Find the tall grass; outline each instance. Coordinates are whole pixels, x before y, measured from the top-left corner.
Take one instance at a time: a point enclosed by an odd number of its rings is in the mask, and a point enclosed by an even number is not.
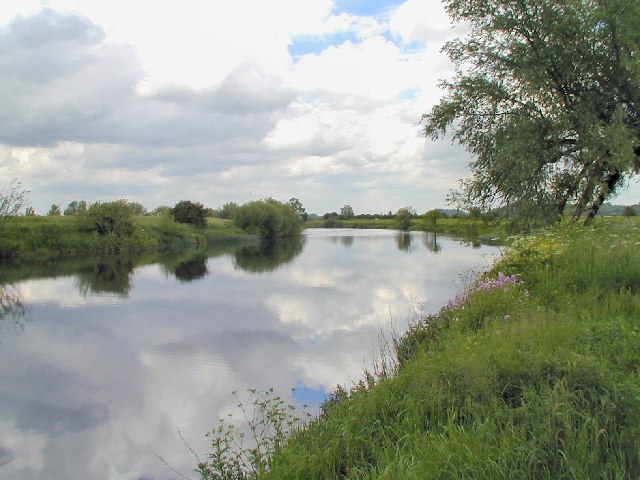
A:
[[[547,230],[514,241],[513,247],[496,265],[441,311],[417,322],[397,343],[399,369],[393,375],[362,382],[358,387],[335,394],[318,417],[292,432],[286,443],[269,457],[254,478],[279,479],[622,479],[640,479],[640,222],[616,222],[585,228]]]

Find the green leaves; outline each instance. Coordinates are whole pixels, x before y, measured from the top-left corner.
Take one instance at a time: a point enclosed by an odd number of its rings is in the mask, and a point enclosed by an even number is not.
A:
[[[460,201],[459,207],[509,207],[510,214],[533,219],[532,223],[553,221],[572,203],[576,219],[584,212],[592,219],[602,203],[640,169],[640,68],[639,64],[640,36],[632,26],[640,17],[640,7],[631,0],[596,2],[585,0],[532,0],[517,2],[502,0],[447,0],[447,10],[455,21],[468,23],[470,32],[466,37],[449,42],[444,49],[456,66],[457,72],[453,80],[442,83],[448,94],[424,118],[426,135],[435,139],[450,131],[454,141],[462,144],[476,157],[470,165],[472,177],[461,184],[462,193],[451,196]]]
[[[271,198],[250,202],[239,207],[235,215],[235,221],[236,225],[250,233],[256,234],[262,238],[269,239],[296,235],[300,233],[302,220],[299,214],[292,208],[290,204],[285,204]]]

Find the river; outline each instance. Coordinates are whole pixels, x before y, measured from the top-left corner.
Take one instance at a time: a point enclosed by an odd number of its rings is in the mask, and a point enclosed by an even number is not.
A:
[[[218,419],[238,409],[232,391],[272,388],[286,395],[295,387],[291,401],[316,408],[335,386],[359,380],[364,368],[370,368],[377,351],[381,332],[401,331],[416,312],[435,313],[462,287],[461,273],[488,268],[500,248],[469,243],[424,232],[405,233],[381,230],[309,229],[300,240],[271,245],[229,243],[203,251],[125,256],[78,258],[4,264],[0,268],[1,304],[0,317],[0,478],[14,480],[39,478],[51,480],[159,480],[179,478],[159,457],[183,475],[198,478],[193,471],[197,462],[183,440],[203,458],[208,449],[205,433],[216,426]]]

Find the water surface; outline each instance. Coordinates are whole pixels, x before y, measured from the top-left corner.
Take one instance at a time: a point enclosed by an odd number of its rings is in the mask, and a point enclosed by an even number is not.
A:
[[[183,474],[192,476],[196,461],[181,440],[177,429],[199,455],[208,451],[205,433],[216,425],[219,418],[238,411],[232,391],[253,387],[287,393],[295,387],[294,402],[318,404],[335,385],[357,380],[376,352],[380,331],[402,328],[412,309],[435,312],[461,287],[459,273],[487,267],[498,247],[472,245],[432,234],[369,230],[322,230],[307,230],[301,240],[277,244],[224,245],[204,251],[95,258],[79,258],[2,266],[0,272],[1,296],[0,329],[0,479],[166,479],[178,477],[158,459],[158,455]]]

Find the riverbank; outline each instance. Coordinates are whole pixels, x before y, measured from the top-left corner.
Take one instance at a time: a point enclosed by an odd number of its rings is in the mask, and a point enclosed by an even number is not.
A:
[[[472,240],[478,240],[505,243],[509,234],[506,222],[495,219],[488,220],[484,219],[458,218],[441,218],[429,223],[422,218],[412,219],[407,230],[416,231],[425,231],[438,233],[454,237],[461,237]],[[401,229],[398,219],[353,219],[345,220],[332,218],[328,220],[313,220],[306,223],[306,228],[351,228],[374,229]]]
[[[133,216],[134,224],[133,232],[126,236],[102,235],[87,228],[86,222],[80,216],[26,216],[14,217],[9,221],[3,223],[0,238],[0,257],[23,257],[46,256],[58,257],[70,255],[149,251],[173,248],[204,246],[219,240],[247,236],[246,232],[238,227],[230,220],[208,218],[205,227],[197,227],[187,224],[175,222],[170,216]]]
[[[321,414],[278,446],[267,463],[257,464],[258,478],[275,479],[399,479],[452,478],[501,479],[563,479],[640,478],[640,222],[633,220],[601,222],[592,227],[556,228],[516,240],[506,255],[437,314],[421,319],[396,341],[395,369],[390,374],[367,374],[357,386],[338,389],[322,408]],[[221,430],[212,433],[213,456],[200,468],[207,478],[215,478],[216,441],[225,436]]]

